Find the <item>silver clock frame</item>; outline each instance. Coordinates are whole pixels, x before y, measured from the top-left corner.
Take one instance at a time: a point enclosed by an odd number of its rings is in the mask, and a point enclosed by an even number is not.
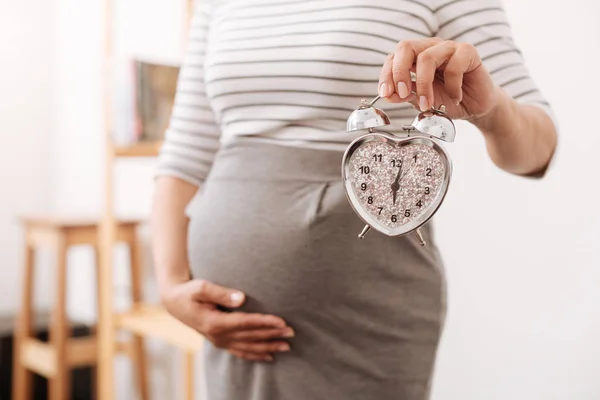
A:
[[[432,136],[413,131],[406,137],[399,137],[385,131],[369,129],[370,132],[357,138],[349,145],[344,154],[342,164],[342,176],[347,197],[351,206],[355,212],[367,225],[358,238],[362,238],[367,231],[372,228],[382,233],[392,237],[401,236],[416,231],[423,246],[425,243],[418,229],[430,220],[436,213],[443,202],[449,187],[453,167],[451,158],[445,148]],[[445,172],[442,184],[436,197],[433,202],[424,213],[414,220],[397,228],[388,228],[371,216],[362,206],[357,196],[354,191],[350,177],[350,161],[351,157],[358,148],[364,144],[373,141],[377,141],[389,144],[397,148],[406,143],[417,143],[426,145],[432,148],[442,156]]]

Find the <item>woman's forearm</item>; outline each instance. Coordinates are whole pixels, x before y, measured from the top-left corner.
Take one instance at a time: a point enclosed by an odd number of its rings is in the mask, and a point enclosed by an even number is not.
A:
[[[187,258],[187,237],[188,219],[184,212],[186,207],[197,191],[198,187],[179,179],[168,176],[157,177],[151,220],[154,263],[161,296],[163,292],[169,285],[185,281],[190,278],[189,264]]]
[[[557,142],[557,133],[553,121],[547,113],[537,106],[520,104],[510,97],[501,89],[496,87],[498,99],[496,105],[487,115],[470,121],[481,130],[485,138],[489,155],[495,164],[508,172],[520,175],[537,175],[543,172],[547,166],[555,150]]]

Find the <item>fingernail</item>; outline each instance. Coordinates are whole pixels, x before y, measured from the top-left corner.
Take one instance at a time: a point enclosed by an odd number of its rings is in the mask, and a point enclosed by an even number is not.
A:
[[[407,85],[403,82],[399,82],[401,83],[398,83],[398,93],[400,97],[404,99],[404,98],[408,97],[409,94]]]
[[[290,350],[290,348],[289,344],[283,344],[278,347],[278,351],[282,352],[286,352]]]
[[[295,336],[295,332],[291,329],[287,329],[283,334],[282,337],[288,338],[293,337]]]
[[[388,84],[386,83],[382,83],[380,86],[380,88],[379,93],[381,97],[388,97],[390,94],[390,88]]]
[[[234,306],[235,305],[239,305],[243,302],[244,298],[244,294],[240,292],[234,292],[230,295],[230,299]]]
[[[429,108],[428,101],[426,96],[420,96],[419,100],[419,104],[421,111],[427,111]]]

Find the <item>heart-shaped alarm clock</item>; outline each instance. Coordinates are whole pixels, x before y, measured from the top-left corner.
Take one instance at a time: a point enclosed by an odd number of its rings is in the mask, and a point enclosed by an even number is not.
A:
[[[403,127],[403,135],[397,135],[377,129],[391,124],[388,115],[373,105],[380,99],[379,95],[369,103],[363,99],[359,108],[352,113],[347,122],[347,131],[367,130],[368,133],[354,140],[347,149],[344,155],[342,165],[342,175],[348,199],[356,214],[367,224],[358,237],[362,239],[371,228],[389,236],[400,236],[415,231],[422,246],[426,244],[419,228],[427,222],[436,212],[442,203],[447,192],[452,172],[452,162],[441,141],[454,142],[456,130],[443,105],[418,114],[411,125]]]

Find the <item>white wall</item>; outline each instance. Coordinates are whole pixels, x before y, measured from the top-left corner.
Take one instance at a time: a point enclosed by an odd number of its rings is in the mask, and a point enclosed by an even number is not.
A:
[[[52,184],[52,135],[53,131],[52,94],[53,42],[51,33],[53,25],[52,19],[46,17],[52,6],[45,0],[36,0],[29,2],[4,2],[0,14],[0,55],[2,63],[0,81],[0,179],[2,186],[0,193],[0,315],[12,315],[19,302],[24,239],[17,215],[34,210],[43,210],[52,206],[53,198],[49,195]],[[43,284],[44,277],[48,278],[48,254],[42,253],[37,267],[42,278],[36,288],[36,300],[40,307],[47,306],[50,294],[48,286]]]
[[[453,145],[456,173],[448,198],[437,220],[437,229],[448,271],[449,289],[449,313],[446,330],[441,347],[434,393],[434,400],[594,400],[600,398],[597,374],[600,369],[600,248],[600,212],[597,206],[600,201],[596,161],[600,138],[596,119],[599,87],[597,68],[600,59],[600,5],[594,0],[575,0],[567,2],[504,0],[513,26],[516,39],[536,80],[554,107],[561,127],[560,149],[553,169],[543,181],[534,181],[515,178],[495,169],[487,158],[481,136],[467,126],[461,126],[457,140]],[[590,116],[581,116],[587,108]]]

